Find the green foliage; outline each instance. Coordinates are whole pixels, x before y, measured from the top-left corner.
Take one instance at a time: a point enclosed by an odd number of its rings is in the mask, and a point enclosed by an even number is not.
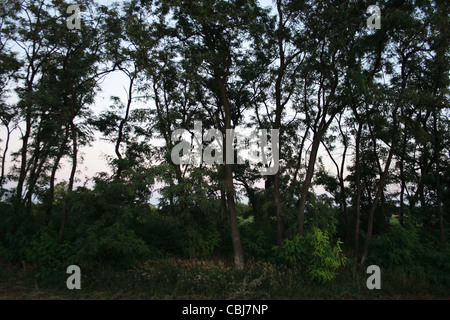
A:
[[[78,255],[79,259],[84,260],[93,261],[102,260],[123,266],[130,266],[135,260],[148,258],[149,253],[149,249],[143,240],[137,237],[134,231],[127,228],[122,224],[118,222],[110,226],[99,229],[97,226],[86,230],[86,238],[78,241],[78,245],[80,249]]]
[[[240,226],[242,242],[242,245],[248,259],[252,258],[257,259],[261,261],[271,261],[271,249],[274,245],[276,240],[276,224],[273,220],[269,220],[265,223],[260,222],[258,223],[253,222],[242,224]]]
[[[299,263],[300,264],[305,264],[304,260],[308,254],[307,244],[304,236],[302,237],[297,235],[292,239],[285,239],[282,247],[272,247],[276,255],[282,262],[286,262],[292,265]]]
[[[313,194],[310,194],[308,203],[307,204],[307,213],[305,220],[305,224],[308,224],[309,228],[312,229],[316,228],[325,231],[329,234],[335,234],[338,222],[336,218],[338,210],[332,206],[332,200],[325,194],[317,196]]]
[[[450,250],[449,246],[445,244],[444,248],[439,248],[439,239],[430,232],[425,232],[411,223],[407,223],[404,227],[399,224],[391,225],[388,233],[374,236],[371,242],[369,262],[391,270],[396,270],[400,272],[413,273],[418,277],[426,278],[435,282],[450,285],[450,258],[449,254]]]
[[[417,229],[412,226],[406,227],[397,224],[390,227],[389,233],[385,234],[381,234],[373,236],[371,243],[370,263],[390,268],[408,268],[416,263],[415,259],[421,245]]]
[[[346,265],[348,259],[343,254],[340,246],[342,242],[338,240],[333,246],[328,232],[323,232],[316,228],[311,235],[311,239],[308,241],[312,247],[312,258],[307,271],[311,279],[321,282],[328,282],[334,279],[336,275],[336,271],[341,267]]]
[[[450,283],[450,248],[439,240],[440,217],[448,227],[450,203],[448,141],[448,33],[446,12],[438,1],[382,2],[383,31],[369,31],[360,15],[366,2],[346,2],[346,9],[336,16],[336,1],[281,1],[275,10],[261,8],[259,1],[128,1],[118,5],[97,7],[92,1],[80,0],[84,13],[82,30],[69,32],[63,18],[66,1],[44,0],[37,3],[30,1],[3,2],[0,54],[0,173],[0,259],[17,264],[32,265],[42,279],[72,263],[129,267],[139,261],[172,257],[198,259],[233,255],[232,244],[242,244],[244,259],[286,263],[296,272],[301,269],[312,282],[328,283],[339,277],[338,270],[348,263],[336,238],[345,235],[349,250],[358,208],[359,237],[364,238],[371,212],[375,212],[368,262],[399,272],[408,271],[440,283]],[[176,129],[191,129],[196,120],[202,120],[203,128],[276,128],[281,129],[279,180],[272,176],[263,177],[257,170],[262,164],[232,165],[231,188],[223,165],[176,165],[170,160]],[[85,146],[91,144],[99,132],[116,151],[107,160],[114,174],[100,173],[93,179],[93,187],[76,187]],[[237,297],[265,296],[251,291],[255,288],[268,290],[278,281],[263,279],[272,265],[246,276],[231,271],[229,278],[220,278],[216,291],[232,282]],[[105,77],[113,71],[121,71],[130,82],[124,94],[116,92],[109,110],[97,110],[95,95]],[[167,295],[184,284],[175,265],[149,276]],[[199,291],[220,275],[220,271],[205,273],[189,270],[185,275],[184,287]],[[272,250],[277,237],[275,185],[280,188],[285,244]],[[315,150],[323,142],[338,171],[327,170]],[[54,185],[66,160],[73,164],[70,181]],[[240,235],[238,240],[230,204],[233,193]],[[298,288],[299,276],[288,273],[283,283]],[[297,238],[297,223],[304,212],[304,235]],[[157,188],[161,196],[157,207],[149,205]],[[324,187],[327,194],[317,195],[311,184]],[[299,203],[306,199],[306,210],[299,215]],[[346,175],[344,191],[340,187],[339,175]],[[386,221],[396,221],[401,209],[401,221],[389,227]],[[245,192],[250,205],[239,203]],[[152,143],[153,138],[161,138],[162,145]],[[23,145],[15,143],[18,132]],[[387,180],[381,179],[386,165]],[[136,102],[149,107],[137,108]],[[62,242],[58,239],[63,226]],[[376,211],[369,210],[377,202]]]
[[[191,258],[199,257],[206,258],[211,257],[215,249],[219,243],[220,235],[218,231],[213,229],[203,229],[191,229],[186,231],[185,236],[186,243],[185,252]]]
[[[36,278],[41,279],[49,277],[53,274],[55,269],[64,269],[68,266],[75,263],[74,256],[74,245],[66,241],[60,244],[57,241],[56,234],[46,227],[43,227],[32,239],[29,246],[25,250],[25,261],[39,266],[39,272],[36,273]]]
[[[326,232],[314,227],[312,231],[303,236],[295,236],[292,240],[286,239],[282,247],[274,247],[274,250],[279,259],[290,264],[298,264],[304,268],[311,280],[323,283],[333,280],[336,276],[338,270],[348,264],[348,259],[343,254],[340,246],[342,242],[338,240],[333,244],[330,235]]]

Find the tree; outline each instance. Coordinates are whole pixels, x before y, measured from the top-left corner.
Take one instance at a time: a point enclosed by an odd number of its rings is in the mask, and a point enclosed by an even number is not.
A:
[[[228,143],[225,132],[236,127],[241,122],[243,110],[251,105],[248,99],[248,91],[246,86],[249,82],[245,75],[246,66],[251,65],[251,55],[247,55],[243,52],[251,53],[242,46],[246,41],[250,41],[249,45],[251,46],[251,31],[264,14],[255,1],[244,3],[240,1],[218,1],[213,3],[198,1],[181,5],[167,0],[166,5],[173,9],[173,16],[176,23],[178,38],[188,49],[189,58],[202,65],[200,71],[216,107],[212,115],[216,121],[215,125],[222,133],[224,146]],[[226,192],[226,199],[236,268],[244,268],[244,260],[237,219],[235,204],[235,189],[233,179],[233,165],[229,162],[224,165],[224,176]],[[230,156],[224,151],[223,158],[228,160]]]
[[[302,185],[298,209],[298,234],[302,236],[304,227],[304,218],[308,191],[311,185],[320,144],[336,115],[341,114],[347,105],[348,94],[346,90],[347,78],[351,75],[349,68],[355,57],[355,50],[358,50],[359,37],[354,37],[362,27],[361,22],[348,24],[361,8],[361,3],[338,2],[330,1],[317,4],[306,2],[301,9],[304,14],[305,39],[301,45],[308,47],[310,51],[306,59],[304,67],[301,73],[305,80],[304,100],[302,107],[307,123],[313,134],[306,173]],[[338,6],[342,14],[338,15],[333,14]],[[311,97],[316,97],[314,101]]]

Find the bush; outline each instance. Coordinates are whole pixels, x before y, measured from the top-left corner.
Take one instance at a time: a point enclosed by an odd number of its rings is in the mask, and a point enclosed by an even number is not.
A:
[[[263,261],[270,261],[271,253],[272,248],[275,243],[276,237],[276,225],[273,221],[269,220],[269,223],[264,223],[262,222],[256,223],[252,221],[248,223],[242,224],[240,226],[240,230],[242,242],[243,249],[247,258],[252,258],[257,259]]]
[[[285,241],[282,247],[275,247],[274,249],[279,259],[290,264],[299,264],[307,273],[311,280],[323,283],[333,280],[336,276],[338,269],[346,265],[348,261],[346,257],[342,254],[341,246],[342,241],[337,241],[333,244],[329,234],[314,227],[312,231],[303,236],[295,236],[294,239]]]
[[[371,242],[370,250],[369,263],[385,267],[393,270],[411,272],[420,277],[426,276],[426,278],[436,282],[450,284],[450,254],[449,256],[450,248],[447,244],[442,250],[439,246],[439,239],[431,232],[427,230],[420,230],[411,223],[404,226],[397,224],[391,225],[388,233],[374,236]]]
[[[25,254],[24,258],[26,262],[39,266],[39,271],[35,274],[36,278],[41,279],[53,274],[53,272],[56,268],[63,269],[74,263],[74,247],[68,242],[58,243],[57,240],[56,234],[46,227],[42,227],[39,231],[32,239],[29,246],[25,248]]]
[[[369,263],[394,269],[401,269],[410,268],[415,263],[416,253],[420,250],[421,246],[416,228],[411,225],[407,227],[402,226],[397,224],[398,225],[391,225],[390,229],[388,234],[380,234],[373,237],[371,241]]]
[[[77,240],[76,245],[78,249],[77,259],[82,262],[105,261],[122,266],[127,267],[133,264],[135,260],[144,259],[150,255],[149,249],[141,238],[137,237],[134,231],[127,228],[122,223],[116,222],[110,226],[104,227],[94,225],[86,230],[86,237]]]
[[[200,230],[192,228],[189,228],[185,233],[185,249],[184,247],[185,254],[191,258],[207,258],[211,257],[220,240],[220,235],[218,231],[210,228],[200,228]]]

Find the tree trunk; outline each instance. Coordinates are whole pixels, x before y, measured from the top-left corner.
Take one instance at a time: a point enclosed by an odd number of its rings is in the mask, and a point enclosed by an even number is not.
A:
[[[280,190],[279,172],[277,172],[274,177],[274,194],[276,206],[277,229],[277,244],[278,246],[282,246],[284,238],[283,236],[284,232],[284,223],[282,215],[282,208]]]
[[[356,154],[355,159],[355,179],[356,187],[355,216],[355,224],[354,247],[354,251],[355,267],[357,264],[359,252],[359,236],[360,226],[361,204],[361,198],[362,190],[361,181],[360,158],[360,145],[362,129],[362,123],[360,122],[359,124],[356,138],[355,149]]]
[[[16,192],[17,197],[18,199],[22,199],[23,187],[25,181],[26,175],[27,162],[28,146],[30,136],[31,132],[31,113],[28,109],[26,117],[26,126],[25,133],[22,138],[21,158],[21,162],[18,181]]]
[[[225,172],[227,204],[229,216],[229,220],[233,247],[234,255],[235,266],[239,269],[244,269],[244,260],[239,229],[238,225],[236,208],[235,207],[234,190],[233,183],[233,179],[232,164],[225,164]]]
[[[361,260],[361,265],[364,265],[367,259],[368,251],[369,242],[370,243],[373,230],[373,226],[374,214],[382,195],[387,178],[391,162],[395,148],[396,148],[397,140],[394,133],[392,133],[392,139],[391,145],[388,156],[383,173],[381,174],[375,197],[369,210],[369,217],[367,233],[366,240],[364,246],[363,254]],[[394,118],[394,128],[397,128],[396,111],[395,109],[393,114]]]
[[[340,186],[340,192],[341,200],[343,208],[344,221],[346,240],[347,244],[346,247],[349,248],[351,240],[350,234],[350,230],[348,218],[348,211],[346,199],[346,194],[345,189],[344,178],[343,174],[345,163],[345,156],[347,148],[347,144],[344,150],[344,154],[341,165],[341,170],[339,178]]]
[[[312,144],[312,148],[309,159],[308,163],[308,167],[304,182],[303,182],[300,200],[298,215],[298,234],[300,237],[303,233],[304,225],[304,213],[306,206],[306,202],[309,188],[311,185],[312,178],[314,173],[314,169],[317,156],[321,140],[323,134],[322,131],[318,131],[314,136]]]
[[[53,205],[55,189],[55,180],[57,169],[58,171],[59,164],[63,156],[66,149],[66,145],[68,141],[69,135],[69,127],[70,126],[66,125],[66,128],[63,142],[62,143],[59,151],[55,159],[55,161],[52,168],[50,179],[50,184],[47,199],[46,212],[45,221],[45,225],[48,225],[50,220],[51,214],[53,209]]]
[[[281,89],[282,83],[286,68],[284,51],[283,44],[283,30],[284,26],[283,21],[283,12],[281,6],[281,1],[277,0],[277,8],[279,20],[278,21],[278,30],[277,34],[278,40],[278,49],[280,57],[280,65],[277,78],[275,85],[275,98],[276,104],[274,129],[280,130],[281,125],[281,121],[282,111],[284,107],[281,101],[282,97]],[[282,213],[282,207],[280,191],[280,174],[279,169],[274,178],[274,198],[276,206],[277,232],[277,242],[278,246],[282,246],[283,242],[284,224]],[[280,144],[278,152],[279,152],[281,148]]]
[[[219,217],[217,221],[217,227],[219,234],[219,242],[218,246],[217,253],[220,256],[222,252],[222,248],[224,241],[225,236],[224,235],[224,226],[226,226],[227,222],[227,214],[228,210],[227,207],[227,203],[225,191],[222,187],[220,190],[221,199],[222,211],[219,211]]]
[[[448,25],[448,19],[449,9],[448,5],[445,5],[444,1],[437,1],[438,14],[441,19],[438,25],[438,29],[440,36],[440,45],[437,49],[435,59],[439,74],[436,78],[436,89],[435,96],[440,98],[438,99],[444,103],[446,102],[443,99],[448,88],[448,70],[449,70],[447,57],[448,51],[449,36]],[[439,114],[436,109],[441,107],[440,103],[433,109],[434,117],[434,123],[435,139],[434,144],[436,159],[436,177],[437,207],[439,219],[440,239],[440,247],[444,248],[445,241],[444,226],[441,192],[440,177],[440,160],[441,144],[439,136],[438,119]]]
[[[65,204],[63,214],[62,220],[59,232],[58,238],[58,242],[62,244],[62,241],[66,226],[68,217],[68,213],[70,208],[71,203],[71,199],[74,184],[75,176],[77,168],[77,160],[78,150],[77,135],[75,126],[73,122],[73,117],[71,121],[70,127],[72,134],[72,167],[68,185],[68,187]]]
[[[401,182],[400,189],[400,208],[399,219],[400,225],[404,225],[405,208],[404,197],[405,192],[406,188],[406,180],[404,172],[404,164],[405,160],[406,152],[407,137],[406,128],[405,128],[403,136],[402,150],[400,160],[399,166],[400,172],[400,178]]]
[[[237,218],[237,214],[235,206],[233,175],[233,171],[232,164],[226,163],[225,166],[225,175],[226,191],[227,203],[230,227],[234,256],[235,266],[239,269],[244,269],[244,259],[240,235]],[[228,100],[226,85],[224,80],[220,76],[216,74],[216,79],[219,89],[222,103],[225,113],[225,129],[232,129],[231,124],[231,107]],[[228,143],[233,143],[227,141],[227,135],[225,135],[224,146]],[[224,149],[224,159],[227,159],[226,146]]]
[[[350,239],[350,231],[349,226],[347,204],[346,200],[345,185],[344,174],[346,154],[347,152],[348,146],[345,135],[342,130],[340,122],[341,118],[338,123],[340,132],[343,138],[344,149],[341,163],[340,167],[334,158],[326,144],[322,142],[331,160],[336,168],[337,175],[339,182],[339,195],[341,199],[340,204],[340,209],[342,210],[344,218],[345,244],[346,248],[349,248]]]
[[[438,115],[435,109],[434,112],[434,119],[433,123],[434,135],[435,160],[436,166],[435,176],[436,190],[437,214],[438,214],[440,234],[440,247],[444,249],[445,237],[444,233],[443,214],[441,197],[440,176],[440,145],[438,128],[437,119]]]
[[[122,142],[123,138],[123,131],[124,127],[128,120],[131,106],[132,102],[132,93],[134,81],[135,78],[130,76],[130,80],[128,96],[127,104],[124,118],[121,120],[119,125],[118,132],[118,136],[115,147],[115,152],[118,159],[118,164],[117,166],[116,179],[120,180],[122,172],[124,169],[123,163],[123,159],[120,150],[120,146]]]
[[[1,166],[0,186],[0,190],[2,188],[5,181],[5,167],[7,154],[9,147],[10,138],[12,130],[10,129],[9,125],[10,124],[5,121],[4,120],[4,124],[7,131],[7,136],[6,138],[5,147],[3,151]]]

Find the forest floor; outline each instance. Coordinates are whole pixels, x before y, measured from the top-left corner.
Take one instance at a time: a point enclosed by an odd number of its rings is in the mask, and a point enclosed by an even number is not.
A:
[[[335,279],[328,283],[318,283],[307,279],[301,270],[262,262],[249,262],[243,272],[222,261],[206,261],[171,259],[165,259],[137,264],[130,268],[113,268],[107,265],[81,266],[81,290],[68,290],[65,282],[70,275],[53,270],[42,271],[30,266],[17,266],[0,264],[0,300],[180,300],[358,300],[450,300],[450,288],[446,285],[418,279],[411,274],[404,274],[385,272],[382,276],[382,290],[368,290],[366,284],[368,275],[361,271],[344,270],[337,274]]]

